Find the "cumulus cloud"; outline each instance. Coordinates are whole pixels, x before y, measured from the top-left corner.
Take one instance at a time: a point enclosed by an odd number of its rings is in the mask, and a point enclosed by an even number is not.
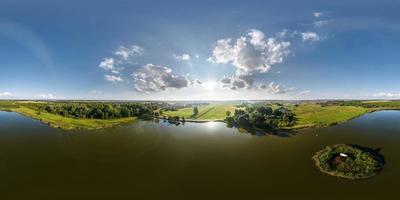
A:
[[[253,88],[254,84],[255,75],[253,74],[249,74],[237,72],[233,75],[228,77],[225,77],[220,80],[220,85],[224,88],[229,88],[233,90],[246,88],[244,89],[249,89]]]
[[[107,81],[116,83],[114,82],[122,82],[123,80],[120,76],[108,75],[104,75],[104,79]]]
[[[137,69],[132,75],[134,79],[135,83],[135,87],[137,91],[144,92],[152,92],[165,91],[170,88],[176,88],[174,89],[184,88],[189,86],[189,81],[186,77],[173,74],[172,69],[168,67],[150,64],[146,64]]]
[[[192,85],[199,86],[203,85],[203,82],[198,79],[195,79],[192,83]]]
[[[212,53],[212,55],[208,60],[214,63],[228,64],[229,63],[236,67],[239,70],[245,72],[267,72],[271,67],[271,65],[283,62],[284,57],[290,53],[289,48],[290,42],[277,40],[276,38],[266,38],[263,32],[254,29],[249,31],[246,35],[240,37],[234,41],[230,38],[221,39],[217,41]]]
[[[133,45],[129,47],[126,47],[121,45],[120,47],[116,49],[114,53],[117,57],[102,58],[104,59],[99,63],[98,67],[115,74],[118,74],[125,68],[119,65],[126,63],[124,64],[129,63],[129,59],[134,56],[139,56],[143,54],[144,50],[143,48],[137,45]]]
[[[99,67],[107,71],[111,71],[112,73],[117,74],[123,69],[123,67],[119,67],[115,66],[115,59],[113,58],[104,58],[102,62],[100,62]]]
[[[268,92],[272,94],[285,94],[289,92],[294,90],[294,88],[293,87],[287,88],[283,87],[282,85],[276,84],[273,82],[272,82],[268,85],[262,84],[260,87],[260,89],[264,89]]]
[[[141,56],[144,52],[144,49],[141,47],[137,45],[133,45],[129,47],[126,47],[121,45],[114,53],[115,55],[120,56],[123,60],[127,60],[131,57],[137,55]]]
[[[309,32],[302,32],[301,34],[303,42],[315,42],[320,40],[321,39],[317,33],[308,31]]]
[[[176,54],[173,55],[175,59],[183,61],[187,61],[191,59],[190,55],[189,54],[175,55]]]
[[[318,18],[322,16],[324,14],[321,12],[314,12],[313,15],[314,17]]]
[[[10,92],[0,92],[0,98],[7,98],[14,97],[14,94]]]
[[[374,97],[383,98],[400,98],[400,93],[396,93],[384,92],[379,92],[381,93],[377,93],[373,94]]]
[[[305,91],[300,91],[298,94],[298,96],[307,96],[311,94],[311,91],[309,90],[303,90]]]

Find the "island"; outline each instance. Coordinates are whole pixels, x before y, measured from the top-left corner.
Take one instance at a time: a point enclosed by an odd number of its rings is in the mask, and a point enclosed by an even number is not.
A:
[[[332,146],[328,146],[321,150],[316,153],[312,158],[314,161],[317,168],[322,172],[329,175],[342,178],[354,180],[360,179],[364,179],[369,178],[375,176],[378,172],[382,170],[384,164],[383,157],[375,150],[363,147],[352,145],[341,144],[337,144]]]

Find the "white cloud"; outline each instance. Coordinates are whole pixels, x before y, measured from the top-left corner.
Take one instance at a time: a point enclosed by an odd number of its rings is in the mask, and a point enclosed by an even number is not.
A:
[[[214,63],[231,64],[235,66],[239,70],[245,72],[267,72],[271,67],[271,65],[283,62],[284,57],[287,56],[290,52],[288,48],[290,46],[290,42],[277,40],[276,38],[266,38],[263,32],[253,29],[244,36],[240,37],[234,42],[229,38],[221,39],[217,41],[212,53],[212,56],[208,60]]]
[[[288,29],[283,29],[283,30],[277,33],[276,34],[277,37],[280,38],[285,38],[288,34]]]
[[[191,83],[196,86],[200,86],[203,85],[203,82],[197,79],[196,79]]]
[[[183,61],[187,61],[191,59],[190,55],[189,54],[175,55],[176,54],[173,55],[175,59]]]
[[[107,81],[112,82],[122,82],[123,80],[121,77],[112,75],[104,75],[104,79]]]
[[[307,96],[311,94],[311,91],[309,90],[303,90],[305,91],[300,91],[298,94],[298,96]]]
[[[103,58],[103,59],[98,66],[103,69],[107,71],[109,71],[115,74],[118,74],[125,68],[120,66],[121,63],[129,63],[129,58],[130,58],[137,55],[139,56],[143,54],[144,50],[143,48],[137,45],[133,45],[130,47],[126,47],[121,45],[120,47],[116,49],[114,53],[114,54],[119,57],[112,58],[114,57],[108,58]]]
[[[126,47],[121,45],[114,53],[115,55],[120,56],[121,56],[123,60],[127,60],[131,57],[137,55],[141,56],[144,52],[144,49],[141,47],[137,45],[133,45],[130,47]]]
[[[302,32],[301,34],[303,42],[315,42],[320,40],[321,39],[317,33],[308,31],[309,32]]]
[[[42,99],[56,99],[56,98],[53,94],[49,93],[47,94],[41,94],[37,96],[37,98]]]
[[[393,93],[383,92],[379,92],[381,93],[377,93],[373,94],[373,97],[384,98],[400,98],[400,93]]]
[[[10,92],[0,92],[0,98],[7,98],[14,97],[14,94]]]
[[[322,16],[324,14],[321,12],[314,12],[313,15],[314,17],[318,18]]]
[[[225,88],[229,88],[233,90],[246,88],[244,89],[249,89],[253,88],[255,76],[254,74],[240,73],[238,70],[234,75],[229,77],[225,77],[220,80],[220,83],[221,87]]]
[[[104,58],[102,62],[100,62],[99,67],[104,69],[107,70],[113,70],[115,69],[114,64],[114,59],[112,58]]]
[[[112,73],[117,74],[122,70],[124,69],[123,67],[119,67],[115,66],[115,62],[114,58],[104,58],[102,62],[100,62],[99,67],[107,71],[111,71]]]
[[[285,94],[289,92],[294,90],[294,88],[293,87],[287,88],[284,87],[278,84],[276,84],[273,82],[271,82],[268,86],[263,84],[260,87],[260,89],[264,89],[268,92],[272,94]]]
[[[134,79],[136,85],[135,86],[136,90],[142,92],[153,92],[164,91],[169,88],[173,88],[177,89],[184,88],[189,86],[189,82],[186,77],[173,74],[172,69],[164,66],[155,65],[151,64],[146,64],[137,69],[132,75]]]

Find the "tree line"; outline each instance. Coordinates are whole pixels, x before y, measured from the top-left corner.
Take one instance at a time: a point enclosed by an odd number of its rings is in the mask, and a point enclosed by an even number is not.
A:
[[[271,128],[271,129],[275,128],[293,126],[295,123],[295,118],[294,113],[287,109],[283,107],[278,107],[274,109],[271,105],[245,105],[245,106],[235,110],[233,114],[229,111],[226,112],[226,116],[225,121],[229,127],[249,127],[265,129]]]
[[[84,118],[93,119],[113,119],[131,117],[137,117],[143,119],[152,119],[154,116],[154,110],[158,109],[158,105],[155,103],[98,103],[100,102],[92,103],[85,103],[76,102],[72,103],[51,103],[43,105],[40,105],[36,108],[39,112],[44,111],[48,112],[48,113],[60,115],[65,117],[86,119]]]

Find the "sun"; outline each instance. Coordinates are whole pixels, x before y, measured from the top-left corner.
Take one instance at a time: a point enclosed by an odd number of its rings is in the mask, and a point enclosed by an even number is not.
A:
[[[203,85],[204,88],[208,90],[212,90],[216,88],[218,85],[218,83],[214,81],[207,81],[209,82],[205,82]]]

